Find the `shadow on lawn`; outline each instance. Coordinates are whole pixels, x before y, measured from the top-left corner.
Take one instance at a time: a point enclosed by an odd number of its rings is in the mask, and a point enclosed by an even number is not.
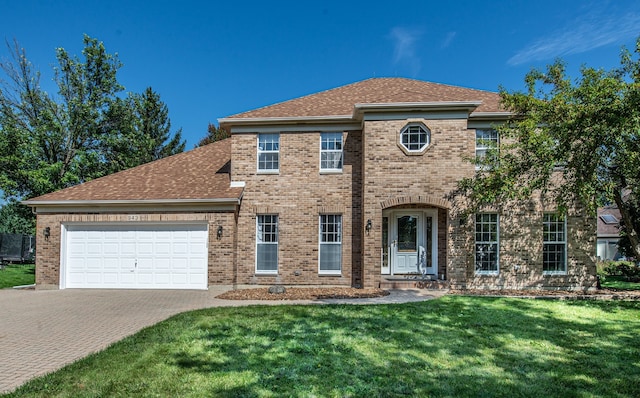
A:
[[[247,376],[243,382],[210,386],[210,394],[234,396],[254,396],[269,392],[279,395],[361,396],[365,395],[464,396],[533,396],[542,395],[569,396],[621,394],[639,395],[640,389],[631,381],[640,377],[638,346],[637,321],[624,332],[620,323],[607,317],[607,313],[621,309],[640,309],[639,303],[603,302],[544,303],[518,299],[470,299],[455,297],[421,303],[369,307],[345,306],[306,307],[300,306],[240,308],[236,318],[226,313],[222,323],[213,309],[193,313],[201,338],[187,350],[174,351],[171,362],[184,370],[212,376],[239,375]],[[602,318],[582,319],[581,314],[584,307],[595,308]],[[556,308],[560,306],[577,310],[570,318]]]

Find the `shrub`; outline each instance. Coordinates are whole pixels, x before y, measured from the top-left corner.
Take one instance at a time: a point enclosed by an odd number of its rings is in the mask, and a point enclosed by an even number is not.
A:
[[[634,263],[629,261],[607,261],[598,263],[597,268],[597,273],[603,281],[608,276],[622,276],[626,281],[633,282],[640,282],[640,267]]]

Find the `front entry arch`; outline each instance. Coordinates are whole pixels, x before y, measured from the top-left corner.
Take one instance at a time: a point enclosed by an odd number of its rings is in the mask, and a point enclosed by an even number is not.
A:
[[[401,209],[395,210],[383,211],[382,230],[382,255],[381,274],[394,275],[419,274],[425,267],[427,275],[437,275],[438,259],[438,230],[438,214],[437,209]]]

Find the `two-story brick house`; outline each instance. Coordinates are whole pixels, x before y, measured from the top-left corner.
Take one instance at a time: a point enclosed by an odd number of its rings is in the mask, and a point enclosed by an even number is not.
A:
[[[489,144],[500,139],[492,127],[510,117],[501,107],[496,93],[401,78],[375,78],[220,119],[220,125],[231,132],[231,138],[204,147],[27,201],[38,213],[39,238],[37,252],[37,284],[44,287],[205,288],[211,284],[257,285],[334,285],[364,287],[390,286],[419,272],[458,288],[496,288],[519,289],[554,288],[585,289],[595,285],[595,220],[575,211],[563,217],[534,199],[528,204],[464,217],[447,199],[459,180],[477,172],[468,159],[485,152]]]

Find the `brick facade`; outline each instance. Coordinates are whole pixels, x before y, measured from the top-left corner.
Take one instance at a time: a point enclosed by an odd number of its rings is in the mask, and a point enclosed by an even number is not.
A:
[[[136,222],[163,222],[202,221],[209,225],[208,284],[257,285],[305,285],[379,287],[388,273],[395,277],[405,277],[410,267],[382,269],[383,250],[391,245],[394,236],[383,242],[383,216],[399,225],[398,216],[416,214],[417,246],[427,246],[428,219],[437,230],[432,240],[437,243],[437,261],[431,273],[457,289],[587,289],[595,287],[595,219],[573,208],[566,220],[567,268],[564,274],[546,275],[543,271],[543,214],[555,210],[534,199],[527,205],[501,204],[499,211],[499,271],[490,275],[476,273],[474,216],[461,216],[464,204],[448,202],[449,195],[463,178],[473,176],[476,168],[467,160],[475,155],[475,130],[503,122],[510,116],[500,108],[498,94],[401,78],[371,79],[222,119],[219,124],[231,132],[231,138],[195,150],[31,200],[29,204],[38,208],[38,237],[48,227],[52,233],[48,240],[38,239],[36,283],[42,287],[58,285],[60,278],[61,224],[70,222],[87,223],[130,222],[134,213]],[[341,271],[326,276],[319,272],[319,219],[322,214],[342,215]],[[256,220],[258,215],[278,215],[278,272],[269,274],[256,271]],[[341,172],[320,170],[321,132],[343,132],[343,167]],[[269,173],[257,171],[259,133],[279,134],[279,171]],[[401,145],[401,133],[410,125],[429,131],[429,145],[423,150],[410,150]],[[137,213],[118,211],[118,200],[140,209]],[[225,229],[221,240],[214,236],[219,225]],[[395,260],[401,255],[410,260],[412,254],[401,254],[397,249]],[[91,201],[101,201],[98,211]]]
[[[257,174],[257,133],[233,134],[232,179],[246,184],[238,219],[238,279],[240,284],[347,285],[359,287],[377,287],[381,284],[382,216],[397,211],[415,211],[436,209],[438,222],[438,256],[437,277],[446,279],[452,287],[463,289],[527,289],[590,288],[595,286],[595,268],[593,256],[595,220],[580,214],[572,214],[567,219],[568,262],[566,275],[542,275],[542,216],[544,211],[539,203],[528,207],[506,206],[500,217],[500,250],[499,273],[495,275],[478,275],[475,271],[473,217],[460,219],[447,198],[460,179],[473,175],[475,167],[466,160],[475,154],[475,129],[468,127],[467,119],[452,119],[405,118],[397,120],[364,121],[363,130],[345,132],[344,168],[341,174],[321,174],[319,168],[319,132],[288,132],[280,134],[280,169],[278,174]],[[342,276],[323,276],[318,273],[318,216],[323,213],[338,213],[343,215]],[[256,274],[256,217],[260,214],[278,214],[280,223],[278,275]],[[420,123],[431,131],[431,144],[422,154],[408,154],[399,145],[399,133],[409,123]],[[366,220],[372,220],[372,230],[365,231]]]
[[[335,285],[351,286],[358,283],[360,264],[360,242],[359,235],[362,228],[360,197],[361,165],[361,131],[348,131],[343,134],[344,146],[344,162],[342,173],[320,173],[320,132],[289,132],[280,134],[279,174],[257,174],[257,134],[237,134],[232,137],[233,158],[231,174],[234,181],[244,181],[246,184],[238,219],[238,281],[242,284]],[[319,275],[319,214],[342,214],[342,272],[341,276]],[[256,215],[276,213],[279,217],[279,239],[278,272],[276,276],[256,273]]]

